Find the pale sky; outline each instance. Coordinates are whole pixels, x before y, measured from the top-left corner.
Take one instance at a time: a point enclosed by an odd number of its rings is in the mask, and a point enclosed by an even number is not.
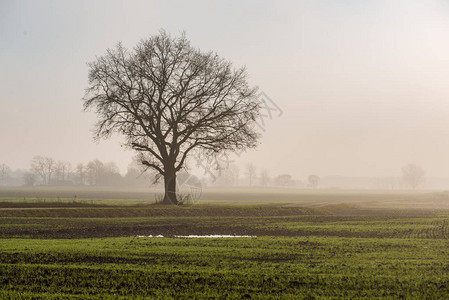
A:
[[[0,162],[15,168],[28,168],[32,156],[41,155],[75,163],[99,158],[104,161],[115,161],[123,173],[134,154],[120,147],[120,137],[95,144],[91,131],[95,121],[95,114],[82,112],[82,99],[87,83],[87,64],[120,41],[128,48],[163,29],[175,36],[184,30],[194,46],[206,51],[213,50],[239,67],[246,66],[251,84],[259,86],[284,112],[281,116],[266,120],[265,132],[259,147],[237,158],[240,165],[252,162],[260,168],[266,168],[274,175],[288,173],[300,178],[312,173],[320,175],[369,176],[386,176],[399,175],[401,166],[411,162],[421,165],[430,177],[449,177],[449,1],[432,1],[262,1],[17,1],[1,0],[0,5],[0,146]]]

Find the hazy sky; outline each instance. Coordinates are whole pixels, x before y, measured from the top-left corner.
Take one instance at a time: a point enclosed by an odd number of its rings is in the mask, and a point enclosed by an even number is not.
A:
[[[266,120],[265,134],[258,149],[242,155],[238,160],[241,166],[250,161],[271,171],[272,176],[285,172],[301,178],[313,172],[319,175],[374,176],[397,175],[402,165],[412,162],[422,165],[429,176],[449,176],[449,1],[431,1],[241,1],[17,1],[1,0],[0,5],[0,160],[14,168],[27,168],[33,155],[49,156],[74,163],[100,158],[105,161],[115,161],[124,172],[133,154],[120,147],[118,138],[94,143],[91,132],[95,119],[95,114],[82,112],[82,99],[87,83],[87,63],[121,40],[130,49],[141,39],[157,33],[161,28],[175,35],[184,30],[194,46],[206,51],[213,50],[239,67],[246,65],[252,84],[259,86],[283,111],[282,116]]]

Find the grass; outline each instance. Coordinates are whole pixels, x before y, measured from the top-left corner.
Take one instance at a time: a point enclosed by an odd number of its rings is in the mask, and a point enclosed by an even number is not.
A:
[[[379,297],[402,298],[414,297],[423,298],[443,298],[448,295],[449,281],[447,257],[449,253],[446,240],[410,239],[360,239],[328,237],[259,237],[255,238],[221,239],[142,238],[124,238],[57,240],[37,240],[9,239],[3,240],[0,249],[2,288],[3,295],[7,294],[49,298],[56,297],[90,298],[145,297],[158,298],[226,297],[239,299],[243,297],[264,298],[328,298]]]
[[[197,206],[173,207],[124,203],[119,200],[98,199],[104,203],[57,202],[27,203],[4,201],[0,204],[0,220],[0,299],[187,299],[198,298],[307,299],[396,298],[444,299],[449,297],[449,210],[441,209],[447,199],[440,193],[400,194],[367,193],[365,199],[362,192],[340,192],[334,195],[323,192],[309,191],[310,199],[303,193],[287,191],[272,202],[254,205],[250,196],[247,203],[233,203],[239,192],[243,199],[247,192],[234,190],[220,197],[232,196],[228,202],[213,201]],[[213,234],[249,235],[257,237],[245,238],[215,238],[191,239],[174,237],[192,234],[202,235]],[[140,238],[135,236],[163,234],[164,238]],[[426,200],[439,206],[429,205],[427,209],[420,209]],[[403,200],[398,207],[398,194]],[[407,202],[411,207],[399,208]]]

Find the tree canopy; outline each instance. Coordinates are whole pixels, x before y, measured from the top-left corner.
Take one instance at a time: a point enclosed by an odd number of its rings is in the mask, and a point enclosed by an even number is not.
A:
[[[107,50],[106,54],[89,63],[89,83],[84,99],[84,110],[94,110],[98,116],[98,122],[95,127],[96,138],[107,138],[113,133],[121,134],[126,137],[125,145],[137,151],[142,164],[157,171],[164,178],[165,188],[164,204],[176,204],[176,173],[184,166],[189,154],[196,150],[206,151],[210,155],[256,147],[259,136],[256,123],[260,108],[255,88],[250,87],[247,81],[247,74],[244,68],[233,68],[232,64],[212,52],[203,52],[191,46],[185,35],[173,37],[162,31],[159,34],[143,40],[132,50],[128,50],[120,43],[113,49]]]

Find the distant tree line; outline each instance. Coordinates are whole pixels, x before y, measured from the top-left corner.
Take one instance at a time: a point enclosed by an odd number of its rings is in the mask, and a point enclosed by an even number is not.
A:
[[[316,175],[310,175],[308,179],[308,184],[305,184],[303,181],[296,179],[290,174],[279,174],[271,178],[269,171],[265,168],[260,170],[252,163],[250,163],[245,166],[243,172],[241,172],[238,166],[234,164],[229,164],[228,166],[220,168],[217,176],[205,183],[206,185],[221,186],[243,186],[266,187],[288,187],[311,188],[316,188],[319,186],[320,178]],[[244,176],[240,176],[241,173]]]
[[[294,178],[289,174],[281,174],[271,177],[267,169],[263,169],[259,170],[253,163],[248,163],[244,169],[243,176],[240,177],[241,172],[237,166],[233,164],[219,170],[218,175],[213,182],[208,183],[211,185],[222,186],[250,186],[265,187],[269,186],[276,187],[292,187],[313,189],[317,189],[322,185],[322,181],[321,177],[315,174],[310,174],[304,181]],[[378,178],[370,188],[387,189],[415,189],[423,186],[425,182],[425,172],[423,168],[415,164],[408,164],[400,168],[402,176],[394,176]],[[338,188],[338,185],[332,187]]]
[[[20,169],[14,170],[4,163],[0,163],[0,186],[73,186],[111,186],[134,187],[146,187],[157,184],[154,181],[154,173],[145,172],[136,160],[129,165],[126,173],[122,175],[114,162],[104,162],[97,159],[84,163],[73,165],[68,162],[56,160],[50,157],[36,156],[31,160],[29,169]],[[303,181],[295,178],[289,174],[279,174],[271,177],[268,170],[264,168],[260,170],[252,163],[246,164],[242,173],[236,164],[231,163],[227,166],[220,168],[214,178],[205,177],[199,178],[203,186],[243,186],[266,187],[290,187],[314,189],[322,187],[329,187],[329,178],[321,179],[317,174],[311,174]],[[423,186],[425,182],[425,170],[417,164],[409,164],[401,167],[401,176],[395,176],[376,178],[372,183],[372,188],[383,189],[404,189],[408,188],[415,189]],[[337,187],[341,185],[334,182],[332,187]]]
[[[118,186],[141,187],[147,187],[152,183],[147,174],[134,162],[129,165],[125,175],[120,174],[118,167],[114,162],[103,162],[97,159],[84,163],[79,163],[73,166],[70,162],[58,161],[50,157],[42,156],[36,156],[31,160],[29,169],[12,171],[10,167],[5,164],[0,164],[0,186],[13,185],[36,186],[70,186],[74,185],[81,186]]]
[[[23,178],[25,171],[23,170],[13,170],[7,165],[3,163],[0,163],[0,186],[5,186],[22,185],[23,183]]]

